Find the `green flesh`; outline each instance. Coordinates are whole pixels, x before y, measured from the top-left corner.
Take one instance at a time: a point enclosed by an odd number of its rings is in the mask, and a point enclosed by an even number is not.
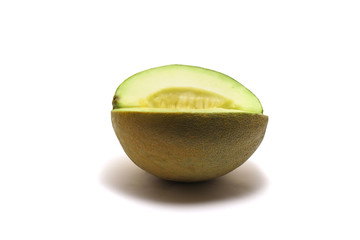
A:
[[[135,74],[123,82],[116,91],[113,102],[113,107],[115,111],[145,111],[162,112],[166,111],[187,112],[238,112],[261,113],[263,112],[261,104],[255,95],[237,81],[226,75],[215,71],[198,67],[182,65],[170,65],[161,67],[154,68]]]

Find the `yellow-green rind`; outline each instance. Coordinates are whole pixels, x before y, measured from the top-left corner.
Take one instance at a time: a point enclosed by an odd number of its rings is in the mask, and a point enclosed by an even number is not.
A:
[[[239,112],[214,113],[178,112],[156,112],[112,111],[111,116],[113,128],[125,152],[135,164],[144,170],[158,177],[169,180],[185,182],[192,182],[208,180],[224,175],[243,164],[255,151],[260,144],[264,136],[268,120],[267,115]]]

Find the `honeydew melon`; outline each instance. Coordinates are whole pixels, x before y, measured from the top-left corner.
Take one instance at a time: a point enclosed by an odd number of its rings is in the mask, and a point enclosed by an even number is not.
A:
[[[158,177],[169,180],[187,182],[203,181],[222,176],[240,166],[253,154],[260,144],[265,134],[268,118],[263,112],[262,105],[256,96],[241,84],[227,75],[208,69],[184,65],[169,65],[164,67],[153,68],[136,74],[127,79],[117,88],[113,100],[113,108],[111,115],[113,128],[125,152],[134,163],[144,170]]]

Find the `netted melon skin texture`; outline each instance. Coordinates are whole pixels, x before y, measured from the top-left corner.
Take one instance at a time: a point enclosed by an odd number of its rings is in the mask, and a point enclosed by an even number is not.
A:
[[[167,113],[151,112],[112,111],[111,116],[114,130],[126,154],[139,167],[153,175],[168,180],[183,182],[192,182],[208,180],[224,175],[243,164],[256,150],[264,137],[268,120],[267,115],[244,113],[177,113],[171,112]]]

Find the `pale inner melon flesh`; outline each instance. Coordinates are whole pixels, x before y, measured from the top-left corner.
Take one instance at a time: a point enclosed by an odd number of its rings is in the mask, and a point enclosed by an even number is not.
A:
[[[145,99],[142,99],[141,102],[142,107],[158,108],[179,109],[212,109],[217,108],[232,109],[236,109],[235,103],[231,100],[216,93],[208,91],[202,89],[192,88],[167,88],[159,91],[149,96]]]
[[[231,112],[236,111],[254,113],[262,113],[262,107],[260,102],[257,97],[241,84],[227,75],[211,70],[198,67],[182,65],[169,65],[161,67],[150,69],[136,74],[124,81],[118,88],[114,96],[113,105],[115,111],[194,111],[222,112],[227,111]]]

